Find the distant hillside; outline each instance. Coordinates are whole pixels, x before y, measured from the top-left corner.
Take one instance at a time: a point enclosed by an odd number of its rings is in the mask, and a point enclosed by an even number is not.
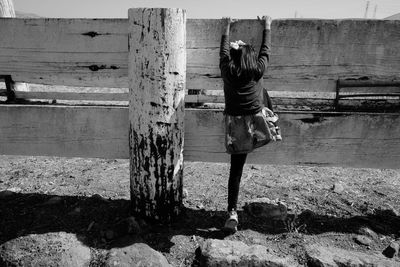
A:
[[[41,16],[31,13],[27,13],[19,11],[16,11],[16,17],[19,18],[40,18]]]
[[[400,13],[397,13],[397,14],[390,16],[386,18],[383,19],[387,20],[400,20]]]

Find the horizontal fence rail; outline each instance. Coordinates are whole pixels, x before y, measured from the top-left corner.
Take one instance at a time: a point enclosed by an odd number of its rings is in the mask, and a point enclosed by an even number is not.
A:
[[[280,116],[280,124],[284,141],[270,144],[257,150],[249,156],[249,163],[266,164],[313,164],[317,165],[377,168],[399,168],[400,156],[400,114],[388,114],[321,112],[282,112]],[[4,105],[0,107],[0,154],[50,156],[118,158],[129,158],[128,132],[128,107],[104,107]],[[225,153],[224,142],[224,129],[223,114],[221,110],[185,109],[185,139],[184,154],[186,161],[227,162],[230,157]]]
[[[272,27],[272,50],[270,66],[266,75],[266,87],[271,91],[294,91],[335,92],[337,78],[354,78],[367,77],[373,79],[392,79],[397,77],[400,70],[400,60],[398,56],[400,49],[400,21],[362,20],[274,20]],[[127,88],[128,28],[128,20],[124,19],[17,19],[1,18],[0,25],[0,75],[10,75],[15,82],[20,82],[57,85]],[[221,20],[188,19],[187,24],[187,89],[202,90],[221,90],[222,86],[218,64],[219,45],[223,26]],[[258,48],[261,42],[262,22],[255,20],[242,20],[232,25],[232,40],[242,39]]]

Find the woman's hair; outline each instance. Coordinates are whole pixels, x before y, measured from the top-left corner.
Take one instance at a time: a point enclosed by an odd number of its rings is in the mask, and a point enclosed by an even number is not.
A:
[[[232,76],[243,78],[247,80],[251,80],[260,75],[257,66],[258,56],[253,47],[248,44],[239,47],[239,49],[235,49],[231,48],[230,51],[230,55],[231,59],[229,63],[229,70]]]

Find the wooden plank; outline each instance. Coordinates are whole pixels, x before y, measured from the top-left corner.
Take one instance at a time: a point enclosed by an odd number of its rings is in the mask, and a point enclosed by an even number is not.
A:
[[[11,74],[14,81],[21,82],[83,86],[118,87],[127,88],[127,72],[128,28],[126,19],[4,19],[0,20],[0,34],[11,38],[0,38],[0,74]],[[332,82],[338,78],[358,78],[366,76],[378,79],[396,79],[400,70],[400,60],[397,56],[400,51],[400,21],[364,20],[274,20],[272,27],[272,48],[271,63],[265,77],[269,79],[271,90],[295,91],[300,90],[333,90]],[[221,83],[219,79],[218,58],[219,45],[222,29],[221,20],[187,20],[187,89],[221,89]],[[232,39],[241,39],[254,44],[257,50],[260,43],[262,26],[258,20],[241,20],[232,26]]]
[[[69,100],[83,100],[104,101],[128,101],[128,93],[79,93],[73,92],[69,93],[63,92],[18,92],[17,90],[16,95],[17,98],[28,99],[46,99]],[[0,94],[1,96],[1,91]]]
[[[342,88],[347,87],[400,87],[400,80],[345,80],[339,79],[337,85],[338,83],[338,87]]]
[[[250,154],[248,162],[260,164],[310,164],[332,166],[361,167],[372,168],[400,168],[400,114],[371,114],[300,112],[281,112],[280,117],[280,124],[284,141],[270,144]],[[224,127],[222,111],[213,110],[187,110],[185,121],[187,131],[185,135],[185,160],[215,162],[226,162],[229,158],[224,152]]]
[[[0,36],[8,36],[0,39],[0,74],[11,75],[14,81],[23,82],[49,84],[55,84],[75,86],[127,87],[128,32],[126,19],[13,19],[1,18],[0,23]]]
[[[224,103],[224,96],[218,95],[187,95],[185,98],[185,102],[188,103],[206,103],[204,102],[211,103]]]
[[[274,20],[272,26],[272,49],[271,60],[267,76],[269,78],[294,79],[334,79],[348,77],[358,78],[364,76],[372,78],[397,78],[400,68],[400,59],[396,56],[400,49],[400,21],[366,20],[310,20]],[[188,58],[188,73],[214,76],[219,75],[218,64],[218,49],[222,31],[222,24],[220,20],[189,20],[187,36]],[[261,33],[262,29],[261,22],[254,20],[242,20],[232,25],[232,34],[231,39],[236,40],[240,39],[252,44],[258,49],[261,41]]]
[[[377,168],[400,168],[400,114],[392,114],[320,112],[280,112],[280,124],[284,141],[277,143],[273,143],[262,148],[251,154],[248,162],[260,164],[311,164],[333,166]],[[1,105],[0,110],[0,154],[47,156],[128,158],[128,108],[106,107],[73,107],[51,106]],[[224,127],[222,110],[207,110],[185,109],[185,137],[184,158],[189,161],[226,162],[230,159],[224,151]]]
[[[115,93],[101,93],[79,92],[64,92],[42,91],[15,91],[16,98],[23,99],[45,99],[54,100],[52,99],[61,100],[75,100],[80,101],[84,100],[103,101],[128,101],[128,93],[121,92]],[[7,94],[6,90],[0,88],[0,96],[6,96]]]
[[[279,91],[302,92],[336,92],[336,80],[330,79],[284,79],[264,78],[263,83],[264,87],[271,91]],[[187,89],[208,90],[223,90],[223,84],[221,76],[217,76],[194,74],[187,74]]]
[[[272,99],[275,110],[280,111],[300,110],[309,111],[331,111],[335,110],[334,101],[334,96],[330,94],[318,93],[307,93],[279,92],[271,91],[270,95]],[[76,100],[80,104],[122,105],[123,106],[127,105],[127,93],[78,93],[74,92],[70,93],[66,92],[17,92],[16,93],[17,98],[28,99],[45,99],[50,100],[57,99],[57,103],[73,104],[77,104]],[[386,97],[374,97],[374,99],[341,99],[338,108],[341,110],[356,111],[387,112],[396,112],[400,110],[400,102],[396,99],[389,99]],[[192,103],[224,104],[224,98],[222,94],[216,95],[185,95],[185,102],[188,104]],[[6,96],[6,90],[0,90],[0,96]],[[67,101],[75,101],[72,103]]]
[[[353,93],[366,94],[391,94],[400,93],[400,87],[346,87],[344,88],[340,88],[340,92],[341,96],[342,94],[344,95],[348,93],[355,94]]]
[[[127,158],[129,149],[128,140],[128,109],[115,107],[83,107],[49,106],[9,105],[0,105],[0,154],[43,156],[86,157],[121,158]]]

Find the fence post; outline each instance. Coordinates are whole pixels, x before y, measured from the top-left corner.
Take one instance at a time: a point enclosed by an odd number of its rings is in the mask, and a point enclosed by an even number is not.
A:
[[[15,13],[13,2],[12,0],[0,0],[0,17],[14,17],[16,16]],[[3,37],[1,38],[5,38],[7,37]]]
[[[129,10],[129,102],[129,115],[130,131],[129,135],[130,151],[130,172],[132,208],[134,213],[146,217],[162,221],[169,221],[179,214],[182,202],[183,157],[184,127],[184,101],[186,77],[186,14],[184,10],[169,8],[137,8]]]

